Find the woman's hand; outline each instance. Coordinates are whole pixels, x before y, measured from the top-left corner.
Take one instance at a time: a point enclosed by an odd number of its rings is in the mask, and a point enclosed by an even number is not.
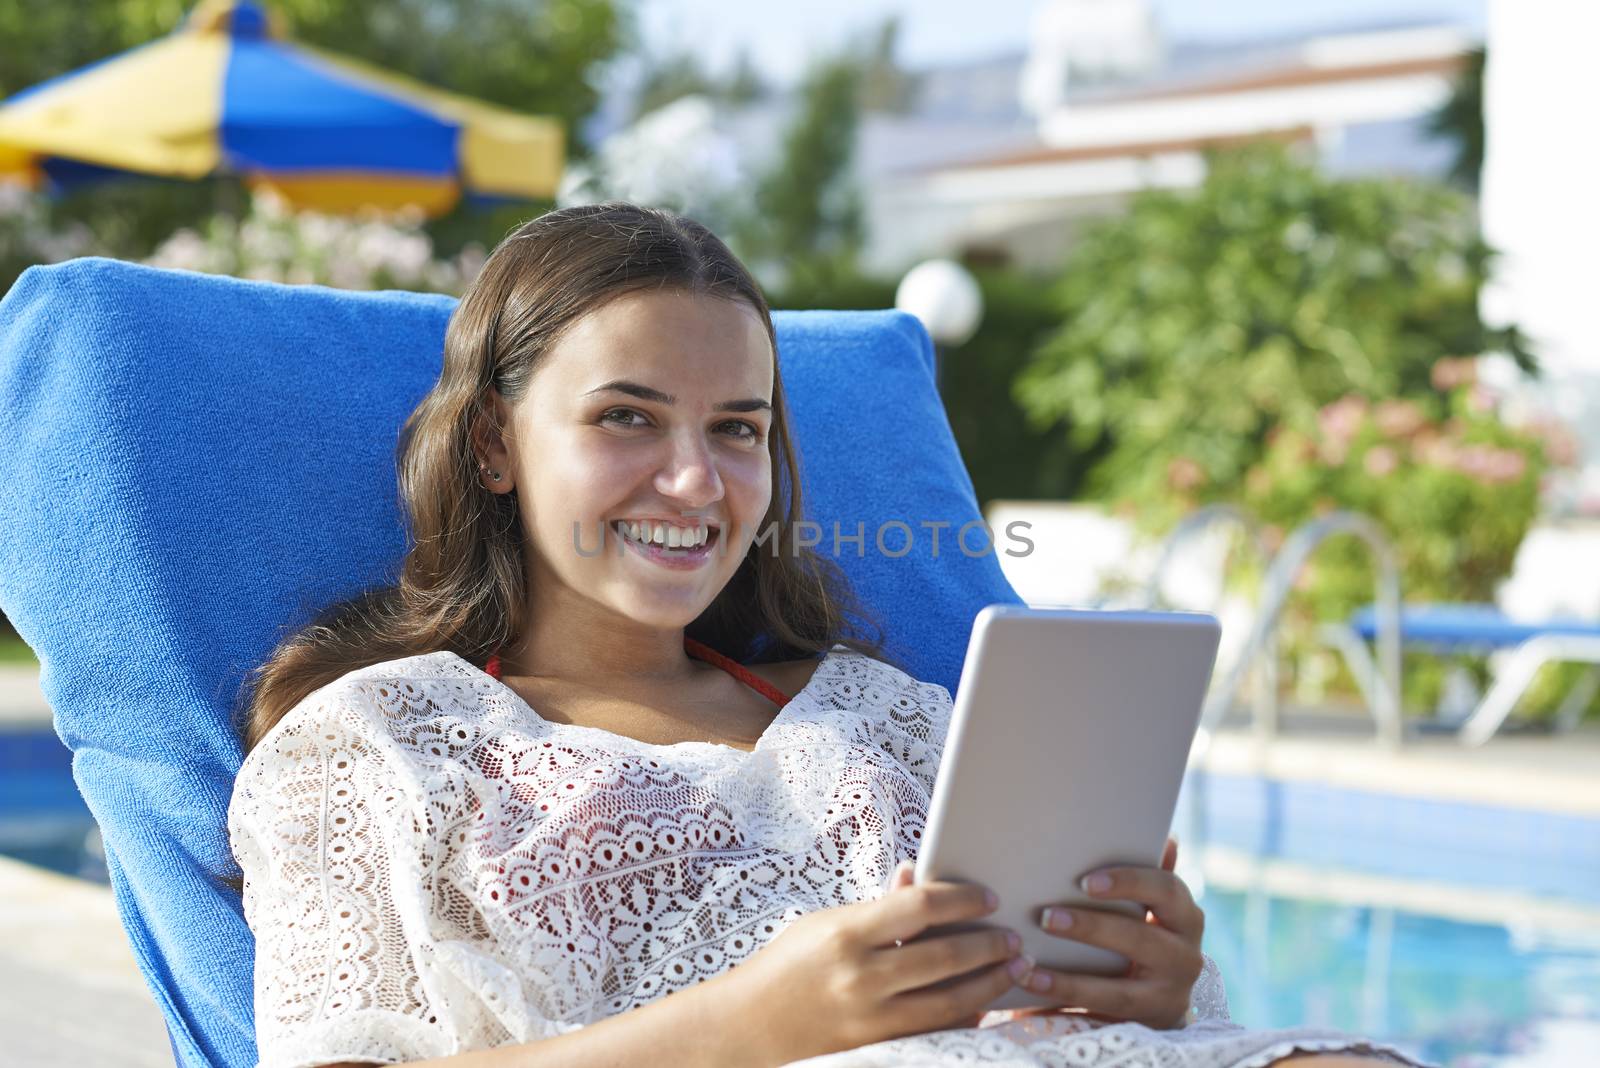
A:
[[[753,1035],[752,1062],[778,1064],[913,1034],[968,1025],[1015,983],[1007,968],[1021,948],[1014,933],[998,927],[922,936],[931,926],[980,922],[995,911],[981,886],[944,880],[909,886],[909,866],[896,873],[882,898],[821,910],[800,917],[753,956],[718,980],[732,980],[743,1005],[755,1007],[747,1014],[733,1014],[763,1021],[758,1035]]]
[[[1104,869],[1084,879],[1084,893],[1096,899],[1135,901],[1148,909],[1144,921],[1102,910],[1054,906],[1072,919],[1069,927],[1042,926],[1050,933],[1120,953],[1132,962],[1123,977],[1104,977],[1062,972],[1038,966],[1018,985],[1056,1001],[1056,1006],[1014,1010],[1017,1017],[1071,1007],[1105,1020],[1138,1022],[1159,1029],[1178,1028],[1187,1021],[1191,991],[1203,968],[1201,948],[1205,917],[1182,880],[1174,874],[1178,843],[1168,838],[1160,868],[1122,867]],[[1108,877],[1104,884],[1092,881],[1096,875]]]

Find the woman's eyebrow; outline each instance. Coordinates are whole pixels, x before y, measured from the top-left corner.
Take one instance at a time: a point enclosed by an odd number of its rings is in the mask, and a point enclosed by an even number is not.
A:
[[[588,391],[584,396],[607,391],[621,392],[645,400],[670,406],[676,403],[675,396],[641,384],[625,380],[615,380]],[[757,398],[721,402],[713,407],[715,411],[747,412],[771,409],[770,402]]]

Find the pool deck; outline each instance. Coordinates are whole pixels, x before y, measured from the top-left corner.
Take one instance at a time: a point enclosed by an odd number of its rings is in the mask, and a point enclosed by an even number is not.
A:
[[[33,1068],[141,1068],[172,1065],[173,1060],[162,1017],[137,967],[108,888],[0,856],[0,1031],[7,1035],[5,1063]]]
[[[1202,761],[1205,767],[1215,772],[1308,782],[1376,793],[1600,818],[1600,724],[1565,733],[1502,732],[1481,748],[1467,748],[1445,733],[1410,736],[1396,749],[1384,749],[1371,736],[1370,719],[1339,713],[1302,713],[1292,716],[1289,727],[1268,740],[1242,724],[1219,731]]]
[[[134,961],[109,888],[0,857],[0,1029],[10,1036],[7,1063],[49,1068],[171,1065],[171,1053],[161,1016]],[[1600,819],[1600,728],[1590,726],[1566,735],[1503,734],[1478,750],[1464,748],[1445,735],[1411,738],[1397,751],[1378,746],[1360,717],[1315,713],[1286,716],[1284,731],[1267,740],[1243,725],[1221,729],[1206,748],[1201,766],[1217,773],[1328,785],[1380,794],[1472,803]],[[1189,860],[1190,872],[1220,887],[1263,887],[1274,893],[1386,904],[1478,922],[1536,921],[1539,928],[1600,932],[1600,910],[1534,899],[1367,876],[1344,876],[1290,863],[1267,864],[1214,847]],[[0,665],[0,731],[47,728],[51,714],[32,670]],[[1540,1066],[1569,1062],[1537,1059]]]
[[[51,717],[51,710],[39,685],[39,671],[36,665],[0,663],[0,729],[21,729],[49,725]]]

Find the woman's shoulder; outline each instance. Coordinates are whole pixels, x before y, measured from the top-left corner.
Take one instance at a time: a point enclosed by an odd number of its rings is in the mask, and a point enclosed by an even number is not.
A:
[[[396,726],[394,710],[409,703],[423,703],[439,696],[434,690],[441,680],[470,683],[476,670],[466,661],[450,651],[436,651],[385,660],[350,670],[303,696],[257,744],[252,754],[269,742],[304,733],[309,729],[326,723],[341,722],[346,730],[368,733]],[[462,709],[470,709],[473,703],[467,702]]]

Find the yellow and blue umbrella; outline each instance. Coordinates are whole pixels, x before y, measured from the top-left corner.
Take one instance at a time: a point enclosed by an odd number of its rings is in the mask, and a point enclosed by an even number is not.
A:
[[[478,202],[552,197],[565,160],[562,125],[556,119],[528,116],[433,88],[357,61],[285,40],[281,21],[248,0],[206,0],[176,31],[156,41],[29,88],[0,103],[0,176],[52,194],[119,173],[197,179],[219,173],[236,173],[252,186],[268,185],[300,208],[341,213],[367,206],[390,210],[414,204],[430,215],[446,212],[464,195]]]

